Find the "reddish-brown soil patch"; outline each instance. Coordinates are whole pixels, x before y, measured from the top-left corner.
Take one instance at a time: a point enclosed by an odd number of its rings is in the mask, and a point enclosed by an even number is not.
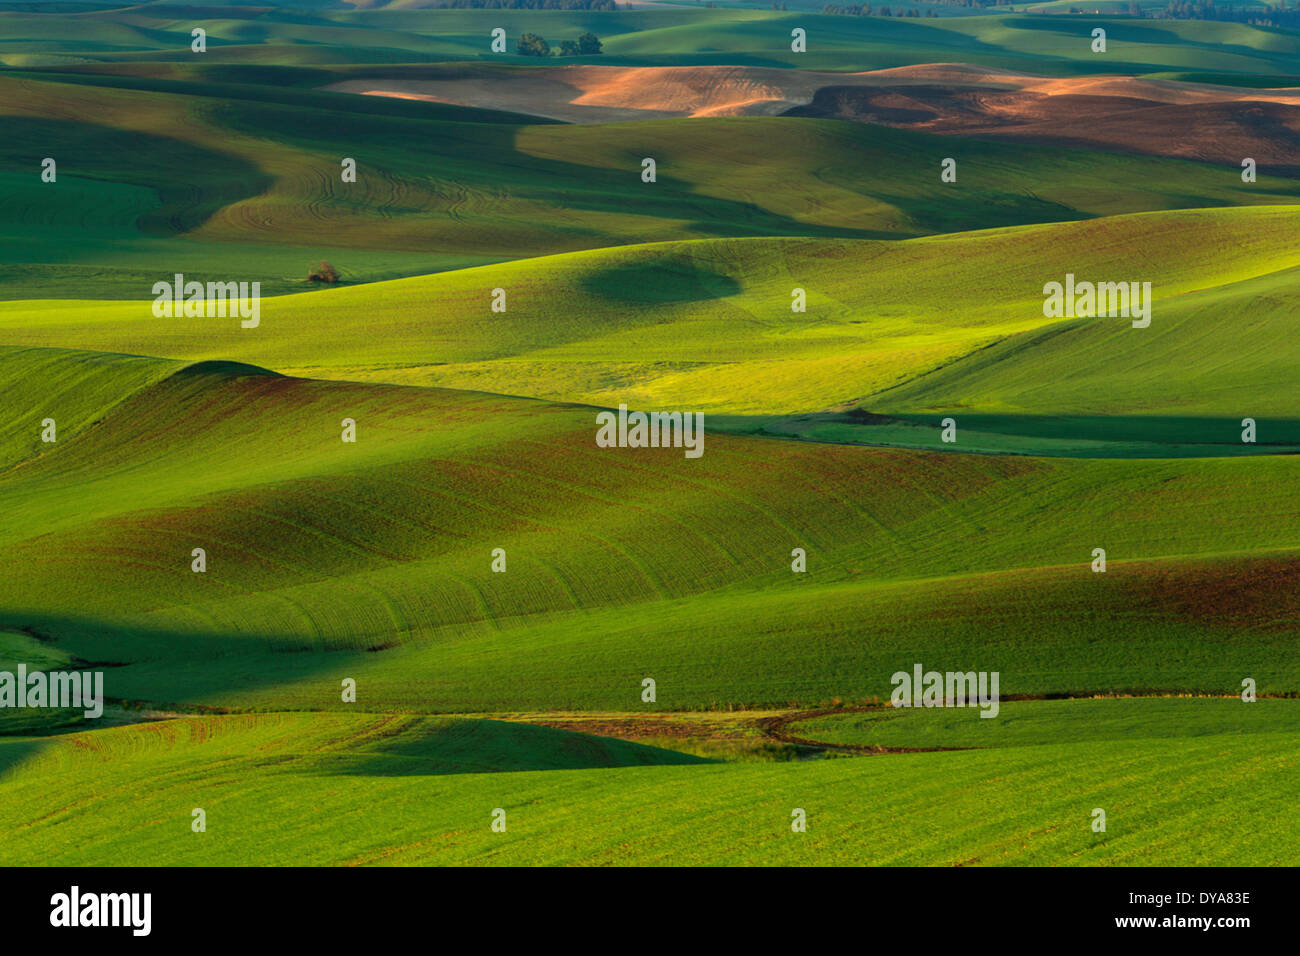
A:
[[[1277,633],[1300,632],[1300,557],[1270,556],[1210,562],[1156,562],[1134,566],[1135,586],[1144,597],[1169,613],[1192,621],[1216,626]]]
[[[872,88],[838,86],[819,89],[811,104],[790,110],[790,115],[843,119],[941,133],[1087,147],[1237,165],[1247,156],[1272,172],[1293,172],[1300,164],[1300,110],[1290,104],[1258,100],[1219,102],[1164,103],[1136,97],[940,88],[936,87]]]

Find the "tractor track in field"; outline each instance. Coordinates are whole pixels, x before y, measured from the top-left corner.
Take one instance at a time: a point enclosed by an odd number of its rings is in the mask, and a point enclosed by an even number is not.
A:
[[[778,742],[825,751],[859,754],[876,754],[942,752],[978,749],[971,747],[892,747],[877,745],[839,744],[799,737],[788,732],[786,728],[793,723],[830,715],[857,713],[891,709],[887,704],[829,708],[796,712],[758,719],[755,724],[766,739]]]
[[[867,755],[901,753],[947,752],[980,749],[976,747],[894,747],[879,745],[833,743],[799,736],[789,732],[788,726],[804,721],[827,716],[893,710],[889,703],[830,707],[790,712],[756,719],[753,724],[766,740],[828,752]],[[1173,691],[1154,691],[1146,693],[1112,694],[1088,693],[1017,694],[1000,696],[1001,702],[1095,699],[1200,697],[1235,697],[1235,694],[1197,694]],[[1283,697],[1288,695],[1258,694],[1258,698]]]

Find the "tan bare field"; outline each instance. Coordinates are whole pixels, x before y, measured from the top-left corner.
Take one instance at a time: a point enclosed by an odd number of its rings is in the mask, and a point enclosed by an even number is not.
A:
[[[670,117],[739,115],[777,115],[811,102],[817,90],[833,82],[867,74],[835,74],[734,66],[694,67],[626,67],[575,65],[569,66],[508,68],[474,67],[433,68],[431,76],[405,79],[361,79],[339,82],[325,88],[330,90],[417,99],[525,113],[579,124]]]

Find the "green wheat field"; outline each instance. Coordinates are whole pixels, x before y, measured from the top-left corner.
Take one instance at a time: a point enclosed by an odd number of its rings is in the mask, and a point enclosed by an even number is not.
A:
[[[105,710],[0,707],[0,865],[1297,865],[1300,849],[1300,169],[1300,30],[1241,22],[1136,18],[1123,6],[915,4],[918,16],[844,15],[811,3],[557,3],[566,9],[451,9],[436,0],[289,0],[252,6],[98,0],[0,0],[0,670],[102,672]],[[597,445],[597,414],[616,408],[703,413],[703,453]],[[1000,675],[1000,709],[893,707],[891,675],[914,668]],[[1065,278],[1150,284],[1150,326],[1113,315],[1046,315],[1044,285]],[[260,317],[156,315],[154,284],[260,282]],[[600,54],[529,57],[515,45],[528,32],[558,44],[593,33]]]

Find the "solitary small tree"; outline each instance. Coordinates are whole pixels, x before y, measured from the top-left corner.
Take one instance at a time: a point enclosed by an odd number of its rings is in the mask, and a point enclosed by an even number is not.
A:
[[[577,43],[580,55],[595,55],[602,53],[602,44],[598,37],[592,33],[588,32],[579,36]]]
[[[517,42],[516,54],[520,55],[545,57],[550,55],[550,46],[541,36],[531,33],[524,33]]]
[[[337,283],[339,279],[339,273],[329,262],[322,260],[320,264],[309,272],[308,281],[319,282],[323,282],[329,284]]]

